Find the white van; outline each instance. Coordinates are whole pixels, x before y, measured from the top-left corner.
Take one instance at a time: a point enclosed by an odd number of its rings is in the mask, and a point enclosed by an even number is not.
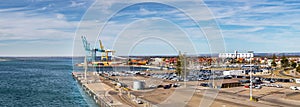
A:
[[[290,89],[293,90],[297,90],[299,89],[295,86],[290,86]]]

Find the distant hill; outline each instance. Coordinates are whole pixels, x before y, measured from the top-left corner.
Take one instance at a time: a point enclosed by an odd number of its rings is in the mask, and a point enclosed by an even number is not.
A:
[[[299,57],[300,56],[300,52],[294,52],[296,53],[254,53],[254,56],[257,57],[265,57],[263,56],[269,57],[274,55],[272,54],[275,54],[277,56],[283,56],[284,55],[290,57],[294,56],[298,56]]]
[[[286,56],[291,57],[295,56],[300,57],[300,52],[295,52],[293,53],[254,53],[254,56],[257,57],[272,57],[273,55],[274,54],[277,56],[281,56],[285,55]],[[179,55],[153,55],[149,56],[130,56],[129,57],[134,58],[165,58],[172,57],[176,57]],[[188,55],[188,56],[207,57],[218,57],[218,53],[215,53],[211,54],[206,54],[192,55]],[[129,56],[123,56],[123,57],[127,57]]]

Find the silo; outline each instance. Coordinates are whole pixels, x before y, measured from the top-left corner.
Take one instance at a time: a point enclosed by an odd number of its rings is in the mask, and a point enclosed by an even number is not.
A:
[[[144,84],[146,84],[142,81],[134,81],[133,84],[133,89],[136,90],[143,90],[144,88]]]

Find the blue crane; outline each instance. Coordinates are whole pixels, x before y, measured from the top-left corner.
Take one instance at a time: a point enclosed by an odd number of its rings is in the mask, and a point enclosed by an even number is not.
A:
[[[105,49],[103,45],[102,44],[101,40],[99,40],[100,49],[94,48],[92,50],[90,43],[88,43],[86,38],[85,36],[81,36],[83,45],[86,52],[87,57],[88,55],[87,59],[89,62],[94,61],[96,61],[97,55],[96,57],[97,53],[97,52],[101,52],[101,57],[100,61],[107,61],[109,60],[108,53],[112,53],[112,55],[113,55],[115,51],[113,50]]]
[[[96,59],[96,52],[99,51],[103,51],[95,48],[93,49],[92,50],[90,43],[88,43],[86,37],[85,36],[81,36],[83,45],[86,52],[86,55],[89,56],[87,59],[90,63],[90,61],[95,61]]]

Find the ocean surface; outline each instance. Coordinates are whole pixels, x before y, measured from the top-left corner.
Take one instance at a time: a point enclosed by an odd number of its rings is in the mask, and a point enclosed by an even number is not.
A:
[[[0,107],[54,107],[81,107],[96,106],[94,102],[84,93],[80,87],[72,77],[71,73],[73,68],[72,63],[72,57],[42,57],[44,58],[36,57],[29,57],[25,58],[17,57],[13,58],[13,57],[6,58],[0,57]]]

